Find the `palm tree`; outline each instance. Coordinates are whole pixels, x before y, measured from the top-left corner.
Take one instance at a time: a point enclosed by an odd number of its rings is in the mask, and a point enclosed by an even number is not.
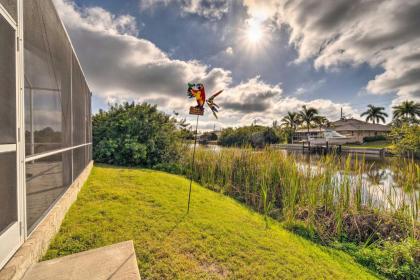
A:
[[[330,126],[331,123],[330,122],[325,116],[317,116],[315,117],[313,122],[319,127],[320,130],[320,132],[322,128],[326,128]]]
[[[373,124],[379,123],[381,120],[384,124],[386,122],[385,117],[388,117],[388,114],[384,112],[382,112],[386,109],[383,107],[377,107],[373,105],[369,104],[368,106],[368,110],[364,112],[360,115],[361,117],[366,116],[366,122],[372,121]]]
[[[307,108],[305,104],[304,106],[303,104],[302,109],[299,113],[299,115],[301,122],[306,124],[307,128],[307,135],[309,141],[309,130],[312,122],[314,122],[317,117],[318,113],[318,110],[314,108],[311,107]]]
[[[394,120],[398,120],[409,121],[407,120],[415,121],[417,117],[420,117],[420,103],[412,101],[405,101],[398,105],[393,107],[393,118]]]
[[[288,112],[287,115],[282,118],[282,125],[291,128],[292,132],[292,145],[293,143],[293,139],[294,133],[297,127],[300,123],[300,121],[299,114],[295,112]]]

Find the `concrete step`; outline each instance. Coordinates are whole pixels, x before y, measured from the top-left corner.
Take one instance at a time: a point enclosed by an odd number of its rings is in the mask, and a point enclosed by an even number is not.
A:
[[[110,279],[139,280],[140,276],[137,265],[136,257],[132,240],[107,246],[55,259],[34,264],[25,274],[23,280],[77,280],[81,279],[86,280],[101,280]]]

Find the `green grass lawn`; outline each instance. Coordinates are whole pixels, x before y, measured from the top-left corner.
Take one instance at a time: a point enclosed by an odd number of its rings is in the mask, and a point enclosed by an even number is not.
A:
[[[383,140],[379,141],[375,141],[364,143],[360,145],[346,145],[347,147],[358,148],[364,148],[368,149],[373,148],[379,148],[377,149],[387,148],[391,146],[392,145],[391,141]]]
[[[263,217],[230,198],[211,191],[196,184],[193,185],[191,212],[186,216],[186,211],[189,181],[185,178],[157,171],[96,166],[80,194],[76,203],[72,206],[65,219],[58,234],[52,242],[44,259],[50,259],[127,240],[134,240],[139,269],[143,279],[375,279],[375,276],[357,264],[345,253],[320,246],[287,231],[277,221],[270,221],[270,227],[266,229]]]

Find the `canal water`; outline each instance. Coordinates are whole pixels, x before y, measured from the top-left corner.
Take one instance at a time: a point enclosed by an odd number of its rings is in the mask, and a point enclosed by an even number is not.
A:
[[[420,207],[420,181],[419,170],[414,171],[415,175],[414,185],[407,186],[411,191],[405,190],[407,187],[406,177],[404,173],[410,163],[413,168],[413,160],[396,157],[382,157],[371,155],[365,155],[347,154],[336,158],[337,162],[337,180],[341,180],[344,177],[343,172],[345,170],[346,162],[349,156],[353,165],[356,161],[359,163],[363,160],[365,164],[361,182],[359,182],[360,176],[350,174],[346,174],[347,178],[353,179],[352,185],[361,184],[362,188],[362,197],[363,203],[372,205],[382,208],[399,208],[403,203],[409,207],[414,211],[413,215],[419,219],[420,215],[418,207]],[[281,150],[286,154],[292,156],[303,170],[311,169],[319,173],[319,163],[322,159],[323,155],[303,153],[299,151],[293,151]],[[218,152],[224,148],[216,145],[207,145],[202,147]],[[415,161],[419,169],[420,161]]]
[[[413,160],[396,157],[383,157],[368,155],[352,154],[348,154],[336,158],[338,171],[336,175],[338,178],[343,177],[343,170],[345,170],[346,162],[350,156],[351,164],[364,162],[365,166],[362,176],[361,182],[357,182],[360,177],[351,174],[347,174],[350,179],[354,179],[354,185],[361,184],[362,188],[362,198],[364,203],[373,205],[383,208],[399,208],[403,203],[409,207],[413,207],[414,215],[419,216],[418,209],[420,185],[418,169],[415,182],[408,183],[406,174],[404,174],[410,166],[413,167]],[[283,151],[287,154],[293,156],[298,163],[305,168],[316,168],[323,155],[311,154],[304,154],[300,152]],[[414,161],[418,168],[420,161]]]

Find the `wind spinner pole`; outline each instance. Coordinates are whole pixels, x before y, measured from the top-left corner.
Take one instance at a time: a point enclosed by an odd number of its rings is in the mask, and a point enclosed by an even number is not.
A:
[[[204,106],[206,103],[212,112],[215,117],[217,118],[216,112],[218,112],[219,105],[214,103],[214,99],[224,91],[222,90],[214,94],[208,99],[206,100],[204,85],[200,83],[195,84],[193,83],[188,83],[188,87],[187,92],[189,98],[195,98],[197,102],[197,106],[191,106],[189,112],[190,115],[195,115],[197,116],[194,140],[193,154],[191,166],[190,186],[189,187],[188,203],[187,214],[189,213],[191,197],[192,188],[192,184],[195,167],[195,158],[197,139],[199,115],[204,116]]]
[[[191,168],[190,183],[189,187],[188,206],[187,213],[189,213],[190,205],[191,194],[193,177],[195,164],[195,156],[197,139],[198,127],[199,115],[197,114],[196,126],[195,130],[194,139],[194,143],[192,161]]]

